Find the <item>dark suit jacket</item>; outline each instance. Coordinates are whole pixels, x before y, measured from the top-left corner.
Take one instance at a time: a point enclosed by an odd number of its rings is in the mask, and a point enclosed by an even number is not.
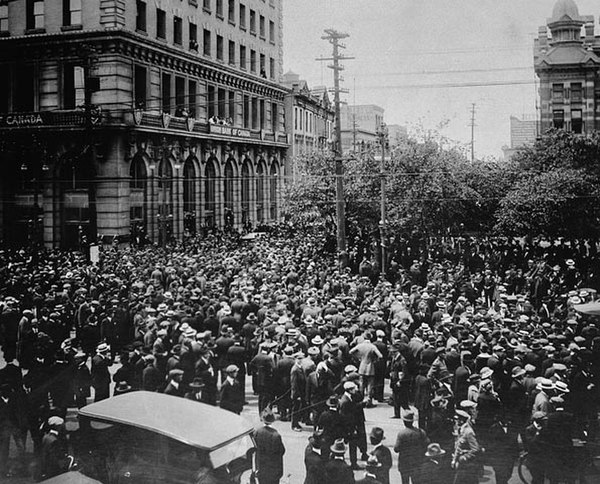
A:
[[[382,445],[371,451],[372,455],[376,456],[378,460],[382,465],[374,471],[378,481],[382,484],[389,484],[389,472],[393,465],[392,455],[390,449],[383,445]]]
[[[267,482],[281,478],[283,474],[283,457],[285,450],[280,434],[273,428],[268,426],[264,426],[255,430],[254,435],[257,451],[257,463],[259,483],[261,479]]]
[[[292,400],[300,399],[304,400],[306,395],[306,377],[302,368],[295,365],[291,368],[290,376],[291,392],[291,396]]]
[[[351,484],[355,483],[354,474],[350,465],[343,460],[339,459],[331,459],[325,463],[325,472],[327,481],[327,484]]]
[[[240,383],[236,380],[232,385],[227,379],[223,384],[220,391],[220,401],[219,406],[224,409],[228,410],[237,414],[240,414],[243,408],[244,402],[244,391]]]
[[[318,454],[312,450],[312,446],[310,444],[306,447],[304,460],[306,471],[306,476],[303,484],[325,484],[326,482],[324,462],[320,454]]]

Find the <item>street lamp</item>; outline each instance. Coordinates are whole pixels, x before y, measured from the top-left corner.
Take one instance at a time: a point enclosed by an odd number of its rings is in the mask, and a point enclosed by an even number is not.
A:
[[[381,122],[377,129],[376,134],[379,139],[381,147],[380,177],[381,205],[381,219],[379,223],[381,254],[381,276],[385,277],[386,271],[386,243],[386,190],[385,167],[385,151],[389,134],[388,129],[385,123]]]

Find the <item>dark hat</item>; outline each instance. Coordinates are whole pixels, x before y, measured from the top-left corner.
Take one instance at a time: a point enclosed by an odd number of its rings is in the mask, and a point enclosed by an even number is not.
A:
[[[275,416],[271,408],[269,407],[268,407],[263,410],[261,417],[264,423],[269,424],[274,422],[275,420]]]
[[[193,389],[199,389],[204,387],[205,385],[200,377],[195,377],[192,382],[189,383],[189,387]]]
[[[402,416],[402,420],[406,422],[412,422],[415,420],[415,416],[414,412],[410,411],[406,411]]]
[[[380,442],[385,438],[383,429],[379,427],[373,427],[369,435],[372,438]]]
[[[127,381],[122,381],[118,383],[115,389],[115,391],[117,391],[121,393],[125,393],[128,392],[133,388],[129,385],[128,385]]]
[[[337,408],[338,404],[338,397],[334,395],[331,395],[326,401],[326,403],[327,407],[331,408],[333,407]]]

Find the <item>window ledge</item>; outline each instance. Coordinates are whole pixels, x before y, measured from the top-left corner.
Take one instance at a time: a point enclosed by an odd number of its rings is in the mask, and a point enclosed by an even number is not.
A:
[[[218,19],[223,20],[224,20],[224,18],[223,14],[221,14],[217,13],[216,16]]]
[[[211,10],[209,8],[203,7],[203,11],[208,14],[210,14],[208,15],[212,14]]]
[[[36,29],[26,29],[25,31],[25,35],[46,34],[46,29],[44,28],[38,28]]]
[[[136,29],[136,33],[144,36],[148,36],[148,34],[146,30]]]
[[[198,6],[198,4],[197,0],[190,0],[188,1],[189,5],[196,7]]]
[[[61,31],[65,32],[72,31],[78,31],[83,29],[83,27],[80,23],[76,25],[62,26],[61,29]]]
[[[247,30],[246,26],[242,25],[240,25],[240,30],[244,31],[245,33]]]
[[[233,20],[229,19],[228,22],[231,25],[235,27],[236,26],[236,22]]]

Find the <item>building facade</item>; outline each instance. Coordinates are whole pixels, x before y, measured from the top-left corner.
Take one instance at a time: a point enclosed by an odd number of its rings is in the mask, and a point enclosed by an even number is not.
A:
[[[538,136],[539,130],[537,116],[533,115],[520,117],[510,116],[510,146],[504,146],[502,147],[504,158],[505,160],[509,160],[518,150],[526,146],[534,144]]]
[[[1,237],[8,244],[40,243],[50,247],[73,247],[100,237],[161,242],[195,232],[203,227],[255,225],[280,218],[279,194],[288,145],[283,116],[286,91],[279,83],[282,73],[282,13],[280,0],[24,0],[0,4],[0,155],[2,170],[0,217]]]
[[[335,112],[334,107],[329,99],[326,88],[321,87],[311,90],[305,80],[301,80],[298,75],[290,71],[283,75],[282,83],[289,91],[286,96],[285,105],[286,126],[290,142],[290,149],[288,153],[288,163],[286,167],[286,175],[293,176],[293,166],[291,162],[295,156],[318,152],[325,152],[330,148],[334,129]]]
[[[552,15],[547,21],[547,25],[540,27],[534,46],[534,67],[540,83],[539,91],[540,99],[540,129],[542,133],[551,128],[562,129],[576,133],[583,133],[600,128],[600,39],[594,35],[594,16],[580,16],[577,6],[573,0],[557,0]]]
[[[343,153],[354,152],[359,152],[364,149],[374,146],[378,143],[377,130],[383,121],[384,115],[384,109],[375,105],[351,105],[343,104],[340,109],[341,129],[341,147]]]

